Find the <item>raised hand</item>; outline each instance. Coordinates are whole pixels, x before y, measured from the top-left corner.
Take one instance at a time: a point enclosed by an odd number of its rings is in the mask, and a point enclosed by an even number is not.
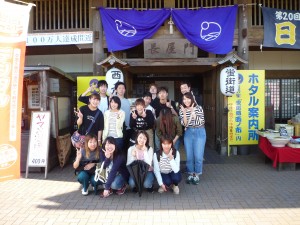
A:
[[[172,106],[170,101],[167,101],[166,104],[167,107],[171,108]]]
[[[146,109],[143,109],[143,112],[141,116],[144,118],[146,117]]]
[[[132,113],[132,118],[135,119],[137,118],[137,116],[135,112],[135,110],[133,110]]]

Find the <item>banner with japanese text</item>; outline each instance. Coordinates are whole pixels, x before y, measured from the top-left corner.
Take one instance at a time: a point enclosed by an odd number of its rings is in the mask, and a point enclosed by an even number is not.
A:
[[[228,98],[228,145],[249,145],[258,143],[258,135],[255,130],[259,129],[264,128],[265,124],[265,70],[238,70],[239,78],[239,88],[237,93],[231,97]]]
[[[22,98],[23,80],[26,40],[28,30],[29,14],[32,5],[30,4],[25,6],[23,5],[9,3],[4,1],[0,1],[0,82],[1,86],[0,93],[0,116],[1,120],[0,133],[0,181],[12,179],[20,178],[20,169],[21,125],[22,103]]]
[[[268,47],[283,48],[300,49],[300,11],[271,8],[262,7],[264,26],[264,37],[263,46]]]

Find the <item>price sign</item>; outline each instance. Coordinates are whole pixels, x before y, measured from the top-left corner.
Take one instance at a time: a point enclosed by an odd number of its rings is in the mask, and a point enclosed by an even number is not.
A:
[[[26,171],[26,179],[28,175],[28,167],[45,167],[45,179],[47,176],[48,156],[49,148],[50,128],[50,124],[51,112],[49,111],[41,111],[37,112],[32,112],[31,118],[31,122],[29,142],[27,162]]]

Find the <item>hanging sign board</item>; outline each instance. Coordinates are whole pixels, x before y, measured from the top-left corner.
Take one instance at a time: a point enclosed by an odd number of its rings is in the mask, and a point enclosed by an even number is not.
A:
[[[49,111],[39,111],[37,112],[32,112],[31,117],[30,135],[29,140],[28,155],[27,159],[26,172],[26,179],[28,176],[28,167],[45,167],[45,178],[47,178],[48,156],[49,149],[50,127],[51,112]]]

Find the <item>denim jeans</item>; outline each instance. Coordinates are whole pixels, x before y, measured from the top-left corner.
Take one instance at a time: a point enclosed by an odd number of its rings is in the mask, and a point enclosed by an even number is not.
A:
[[[102,183],[100,181],[96,182],[94,179],[95,174],[91,175],[85,171],[80,171],[77,177],[78,182],[83,185],[84,191],[87,191],[90,183],[93,187],[97,187],[100,184]]]
[[[125,151],[124,145],[124,141],[123,138],[115,138],[116,144],[117,147],[119,151]]]
[[[186,168],[188,173],[190,174],[194,173],[198,175],[202,174],[203,160],[204,151],[205,147],[206,139],[206,132],[204,127],[196,128],[195,128],[190,127],[185,130],[184,139],[184,145],[186,153]]]
[[[145,178],[143,186],[145,187],[143,188],[151,188],[153,185],[154,178],[154,174],[153,171],[148,171]],[[134,180],[132,176],[130,176],[129,179],[129,185],[132,189],[133,188],[135,187],[135,183]]]
[[[117,174],[115,178],[111,185],[111,189],[116,190],[118,190],[122,188],[126,182],[125,181],[125,180],[121,174]]]
[[[180,171],[176,173],[175,174],[172,170],[172,172],[168,174],[161,173],[163,183],[167,186],[169,187],[173,184],[177,186],[180,182],[182,178],[181,173]]]

